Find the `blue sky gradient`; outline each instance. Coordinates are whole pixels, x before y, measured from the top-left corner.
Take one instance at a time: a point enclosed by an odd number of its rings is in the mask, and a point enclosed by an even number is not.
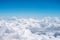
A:
[[[34,17],[45,16],[60,16],[60,0],[0,0],[0,16],[18,16],[31,17],[29,16],[33,17],[34,15]]]

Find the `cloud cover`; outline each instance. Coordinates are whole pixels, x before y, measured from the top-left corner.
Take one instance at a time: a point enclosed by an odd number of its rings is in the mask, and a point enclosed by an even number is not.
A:
[[[22,18],[14,17],[10,17],[6,18],[8,17],[2,17],[4,18],[0,17],[0,40],[59,40],[60,38],[60,18],[58,17],[44,17],[40,19],[39,17],[39,19],[35,18]]]

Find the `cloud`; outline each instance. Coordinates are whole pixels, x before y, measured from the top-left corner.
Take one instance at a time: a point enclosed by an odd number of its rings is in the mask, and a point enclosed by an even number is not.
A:
[[[60,35],[59,35],[60,34],[60,18],[59,17],[45,17],[41,19],[34,19],[34,18],[18,18],[18,17],[9,17],[7,18],[5,17],[5,18],[0,18],[0,38],[1,40],[59,40],[60,39]],[[56,33],[57,33],[57,34]],[[55,34],[56,34],[56,35]]]

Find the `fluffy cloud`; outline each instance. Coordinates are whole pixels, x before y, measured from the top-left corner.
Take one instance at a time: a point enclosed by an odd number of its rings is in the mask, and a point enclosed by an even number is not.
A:
[[[60,38],[60,18],[58,17],[45,17],[41,19],[28,18],[24,18],[12,17],[8,17],[4,18],[0,18],[0,40],[59,40]]]

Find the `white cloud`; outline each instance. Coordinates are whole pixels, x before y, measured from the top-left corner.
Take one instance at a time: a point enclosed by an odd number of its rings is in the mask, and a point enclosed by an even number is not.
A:
[[[45,17],[42,19],[26,18],[22,18],[12,17],[10,18],[11,17],[7,18],[0,18],[0,40],[59,40],[60,38],[59,39],[60,36],[54,37],[56,36],[54,36],[56,32],[59,32],[60,34],[60,30],[58,30],[60,27],[60,21],[59,17]]]

